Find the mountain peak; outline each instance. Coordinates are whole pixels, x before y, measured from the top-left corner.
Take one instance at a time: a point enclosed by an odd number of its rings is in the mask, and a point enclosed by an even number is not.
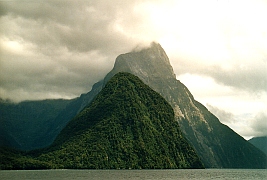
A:
[[[106,81],[110,79],[113,75],[119,72],[129,72],[135,75],[137,75],[143,80],[148,80],[152,75],[154,78],[167,79],[176,79],[173,69],[171,65],[168,57],[166,53],[159,43],[153,42],[152,42],[149,47],[142,48],[138,47],[136,48],[132,51],[128,53],[122,54],[117,57],[113,69],[106,78]]]

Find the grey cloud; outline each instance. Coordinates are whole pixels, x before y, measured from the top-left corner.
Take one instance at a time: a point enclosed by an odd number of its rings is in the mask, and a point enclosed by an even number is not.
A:
[[[266,61],[265,64],[255,64],[254,66],[248,67],[245,69],[239,66],[236,66],[234,70],[223,70],[222,68],[218,67],[211,68],[211,71],[207,70],[207,74],[214,78],[216,81],[225,85],[234,87],[245,90],[250,90],[248,91],[254,92],[267,91],[267,76],[266,72],[267,68],[266,65]]]
[[[71,7],[71,12],[75,11],[79,6],[83,6],[83,5],[85,1],[78,1],[62,0],[58,0],[38,1],[40,0],[35,1],[19,0],[16,0],[12,1],[2,1],[2,9],[6,10],[1,14],[4,15],[11,15],[17,17],[23,17],[27,19],[31,19],[43,21],[52,21],[50,20],[64,21],[70,14],[69,10]]]
[[[115,2],[102,0],[88,1],[80,0],[76,1],[54,0],[52,1],[2,1],[0,19],[2,27],[0,28],[1,34],[0,40],[16,42],[20,43],[23,47],[23,52],[12,52],[3,48],[0,55],[1,70],[0,73],[0,95],[4,98],[11,98],[17,101],[25,99],[37,99],[66,96],[70,97],[79,96],[79,94],[89,91],[92,85],[103,77],[112,67],[116,57],[117,56],[130,50],[138,43],[138,40],[131,38],[119,31],[116,27],[117,21],[127,27],[127,23],[133,26],[142,18],[138,16],[132,16],[134,5],[139,1],[128,2],[121,0]]]
[[[217,83],[232,87],[240,90],[258,93],[263,92],[267,92],[267,56],[266,59],[261,61],[257,60],[254,64],[247,64],[243,65],[237,64],[231,69],[226,69],[222,68],[222,64],[214,66],[215,65],[205,65],[200,62],[194,61],[189,61],[181,59],[180,61],[180,65],[174,69],[179,73],[177,75],[186,73],[197,74],[203,76],[208,76],[213,78]]]
[[[131,11],[133,11],[134,3],[122,1],[111,2],[103,1],[34,1],[36,2],[28,1],[15,2],[11,1],[12,2],[6,2],[6,7],[9,13],[5,13],[11,18],[8,20],[17,21],[19,27],[19,31],[14,33],[23,38],[39,45],[39,46],[50,45],[59,45],[67,47],[71,51],[75,51],[84,52],[97,49],[103,51],[103,53],[110,53],[113,49],[116,53],[117,49],[125,50],[125,46],[129,48],[132,44],[133,39],[131,39],[117,31],[114,25],[118,19],[131,19]],[[134,22],[128,21],[123,21],[134,27],[134,23],[138,23],[140,19]],[[138,19],[142,17],[134,17]]]
[[[2,89],[0,92],[2,96],[18,101],[25,99],[35,99],[68,97],[71,98],[75,97],[82,93],[89,91],[92,85],[103,77],[111,67],[110,65],[106,65],[107,58],[97,53],[78,53],[74,54],[63,50],[56,50],[62,56],[49,57],[42,55],[37,55],[22,57],[21,55],[7,54],[1,54],[5,59],[10,58],[9,61],[4,61],[1,63],[0,82],[0,86]],[[22,92],[28,92],[25,96]]]
[[[211,112],[221,121],[219,122],[226,123],[231,123],[235,121],[236,121],[234,115],[232,113],[228,112],[225,111],[209,104],[206,104],[206,105],[210,112]]]
[[[254,134],[258,136],[266,136],[267,134],[267,116],[266,112],[261,112],[259,113],[258,113],[252,121],[251,126],[255,132]]]
[[[267,116],[266,112],[262,111],[261,111],[254,116],[254,118],[251,117],[251,114],[234,115],[234,114],[218,108],[209,104],[206,104],[207,108],[217,117],[219,118],[220,122],[226,124],[231,127],[232,126],[233,126],[235,130],[243,136],[251,137],[252,136],[266,136],[267,134]]]
[[[70,0],[59,0],[37,1],[17,0],[19,1],[1,1],[0,8],[1,33],[0,40],[6,40],[20,42],[25,48],[23,54],[16,54],[9,52],[1,52],[0,58],[1,67],[6,69],[1,71],[0,85],[5,93],[11,92],[9,87],[12,83],[12,89],[21,88],[25,91],[30,90],[28,84],[35,83],[37,84],[35,88],[40,91],[42,86],[49,88],[51,86],[59,92],[69,91],[69,94],[75,94],[78,96],[80,92],[89,90],[93,83],[104,77],[104,76],[112,67],[115,59],[119,54],[127,52],[133,49],[142,39],[135,38],[140,34],[145,35],[153,34],[153,29],[146,27],[144,15],[135,11],[135,5],[145,1],[141,0],[130,1],[120,0],[113,1],[99,0],[93,0],[89,1],[81,0],[74,1]],[[254,91],[267,91],[266,85],[267,83],[266,76],[266,59],[260,66],[253,66],[247,69],[243,69],[237,66],[235,69],[228,71],[219,67],[209,66],[204,67],[198,60],[188,61],[182,57],[178,63],[174,65],[175,74],[190,73],[213,77],[218,82],[225,85],[245,90]],[[56,83],[65,82],[65,85],[75,85],[77,90],[71,93],[63,84],[56,89]],[[176,59],[169,58],[172,62]],[[67,76],[69,81],[64,80]],[[15,64],[15,60],[20,63]]]

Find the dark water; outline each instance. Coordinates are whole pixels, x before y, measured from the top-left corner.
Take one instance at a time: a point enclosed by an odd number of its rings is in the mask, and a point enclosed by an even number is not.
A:
[[[158,180],[197,179],[201,179],[205,180],[210,179],[226,179],[230,180],[234,179],[251,180],[263,180],[267,179],[267,170],[235,169],[205,169],[201,170],[27,170],[17,171],[13,170],[9,171],[0,171],[0,180],[35,180],[86,180],[106,180],[140,180],[138,179],[147,180]]]

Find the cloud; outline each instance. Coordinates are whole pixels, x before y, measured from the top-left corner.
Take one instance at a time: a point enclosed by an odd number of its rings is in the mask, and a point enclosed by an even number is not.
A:
[[[215,80],[219,84],[220,84],[238,89],[255,93],[267,93],[267,59],[265,60],[258,60],[255,62],[246,63],[244,64],[232,63],[231,67],[225,68],[221,65],[208,65],[204,66],[197,62],[185,62],[187,61],[182,62],[180,67],[176,70],[181,74],[189,73],[202,76],[210,77]]]
[[[19,37],[41,47],[52,46],[64,46],[68,48],[68,50],[73,51],[84,52],[92,50],[100,50],[109,54],[112,49],[116,52],[120,44],[122,48],[127,45],[128,38],[118,31],[117,26],[121,14],[127,14],[120,11],[126,11],[131,13],[131,3],[121,3],[124,1],[117,1],[113,3],[104,1],[46,1],[42,2],[23,1],[15,2],[11,1],[5,3],[8,12],[3,20],[7,27],[10,27],[10,22],[16,26],[15,28],[7,28],[5,30],[9,38],[11,35]],[[116,48],[111,47],[115,44]]]
[[[239,134],[247,139],[254,137],[266,136],[267,134],[267,115],[265,111],[264,110],[260,110],[254,115],[250,113],[235,114],[224,110],[214,106],[207,104],[207,108],[220,120],[220,122],[227,125]]]
[[[256,132],[254,133],[253,134],[253,135],[262,136],[266,136],[267,134],[267,115],[265,111],[261,111],[263,112],[259,112],[254,118],[252,122],[251,120],[251,125],[252,129]]]
[[[35,99],[67,97],[69,98],[77,96],[82,93],[89,91],[92,85],[103,77],[113,66],[116,56],[131,50],[139,41],[134,40],[122,33],[119,27],[122,24],[120,15],[125,15],[123,21],[134,20],[129,23],[133,25],[139,21],[137,16],[127,15],[132,13],[133,9],[134,3],[125,3],[125,1],[108,2],[104,1],[22,1],[3,1],[1,6],[3,10],[1,14],[1,34],[0,39],[1,47],[0,62],[1,66],[0,79],[0,95],[4,98],[8,98],[18,101],[26,99]]]
[[[23,42],[19,43],[15,42],[4,41],[5,44],[11,43],[12,48],[7,47],[3,53],[1,53],[1,70],[0,75],[1,95],[19,102],[22,99],[29,99],[60,98],[72,98],[77,96],[82,93],[89,91],[92,85],[103,77],[109,71],[110,67],[109,63],[107,63],[107,57],[102,55],[97,51],[81,52],[70,52],[67,48],[59,47],[49,54],[40,52],[36,47]]]
[[[119,0],[113,1],[97,0],[87,1],[81,0],[27,1],[22,0],[18,1],[1,1],[0,17],[1,25],[0,29],[1,33],[0,39],[1,47],[0,60],[1,68],[0,77],[1,97],[19,100],[34,98],[60,97],[60,93],[70,97],[77,96],[81,93],[89,91],[93,83],[101,79],[112,67],[116,57],[120,54],[130,51],[139,44],[147,44],[153,41],[159,41],[169,56],[176,74],[181,75],[188,73],[211,78],[221,85],[252,92],[266,92],[266,74],[267,26],[263,18],[267,15],[265,10],[267,6],[265,1],[258,1],[253,3],[249,1],[233,1],[229,2],[221,1],[183,1],[139,0],[131,1]],[[21,95],[20,91],[29,92],[27,96]]]
[[[174,70],[178,76],[186,73],[195,74],[201,76],[212,77],[218,83],[227,86],[233,87],[239,90],[243,90],[253,92],[267,92],[267,35],[267,25],[263,23],[264,19],[263,17],[267,16],[267,5],[266,1],[241,1],[236,0],[232,1],[200,1],[192,5],[192,1],[184,2],[165,9],[167,15],[162,15],[165,17],[159,20],[166,26],[159,26],[162,24],[158,22],[158,27],[161,28],[164,35],[161,38],[163,47],[165,47],[170,58],[175,65]],[[173,17],[169,21],[167,17]],[[179,9],[178,5],[182,5]]]
[[[236,120],[233,113],[227,112],[224,110],[220,109],[217,107],[213,106],[209,104],[206,104],[206,105],[209,110],[210,111],[219,119],[221,123],[232,123],[236,121]]]

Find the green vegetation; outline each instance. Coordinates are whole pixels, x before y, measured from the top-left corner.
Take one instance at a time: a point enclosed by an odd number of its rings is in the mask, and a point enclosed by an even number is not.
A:
[[[128,73],[118,73],[110,80],[94,100],[65,127],[50,147],[41,151],[30,152],[31,158],[27,161],[32,162],[35,160],[39,168],[78,168],[101,169],[135,169],[172,168],[204,168],[194,150],[183,137],[179,127],[178,122],[174,120],[174,113],[172,108],[161,96],[146,85],[137,77]]]
[[[151,89],[135,76],[128,73],[117,73],[107,84],[91,104],[87,107],[65,127],[48,151],[38,156],[38,160],[47,161],[56,165],[56,168],[86,168],[101,169],[106,168],[119,169],[160,168],[203,168],[202,164],[193,149],[182,136],[178,124],[174,119],[174,114],[170,105],[157,93]]]
[[[7,148],[0,148],[0,169],[3,170],[17,170],[21,169],[25,170],[32,169],[50,169],[53,167],[52,165],[48,163],[43,161],[37,160],[29,156],[27,156],[23,155],[23,152]]]

